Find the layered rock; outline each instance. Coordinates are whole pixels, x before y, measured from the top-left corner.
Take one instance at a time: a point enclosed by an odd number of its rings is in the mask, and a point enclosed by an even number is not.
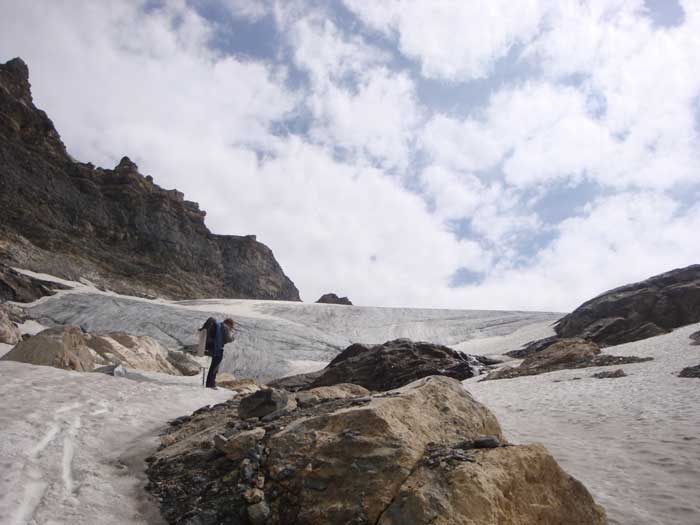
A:
[[[605,524],[605,514],[594,502],[585,487],[562,471],[542,446],[507,446],[497,420],[484,406],[474,400],[455,379],[434,376],[418,380],[398,390],[368,396],[334,397],[288,412],[271,421],[239,420],[237,398],[178,420],[162,439],[164,447],[149,460],[149,490],[159,498],[163,515],[169,523],[311,524],[343,523],[374,524],[440,523],[448,525],[470,523],[572,523]]]
[[[346,305],[352,306],[353,303],[346,297],[340,297],[334,293],[328,293],[321,296],[315,303],[329,304]]]
[[[0,300],[9,301],[21,302],[25,303],[32,302],[44,296],[53,295],[55,289],[65,289],[66,287],[60,284],[31,277],[18,272],[4,264],[0,263]]]
[[[526,357],[518,367],[504,367],[490,373],[485,379],[503,379],[534,375],[561,370],[636,363],[652,360],[652,358],[643,358],[632,356],[617,356],[606,354],[602,354],[601,350],[597,344],[577,339],[568,340],[564,339],[548,346],[542,350]]]
[[[299,300],[298,290],[282,270],[268,247],[258,242],[254,236],[222,236],[211,234],[204,224],[205,213],[176,190],[166,190],[156,185],[151,177],[140,174],[135,164],[125,156],[113,170],[76,162],[70,158],[50,119],[33,104],[26,65],[18,58],[0,66],[0,210],[0,259],[13,265],[76,280],[82,276],[117,291],[134,295],[161,295],[176,298],[223,297]]]
[[[350,346],[333,359],[310,384],[308,388],[336,385],[342,383],[352,383],[374,391],[384,391],[394,389],[426,376],[435,375],[442,375],[462,380],[472,377],[480,372],[484,367],[484,363],[479,356],[471,356],[444,346],[422,342],[416,342],[406,339],[398,339],[379,345],[365,345],[357,343]]]
[[[605,346],[620,344],[666,333],[675,328],[700,321],[700,265],[693,265],[688,267],[667,272],[642,281],[624,286],[608,291],[585,303],[556,323],[555,330],[558,336],[564,338],[580,337]]]
[[[122,333],[88,334],[75,326],[48,328],[34,336],[20,342],[0,359],[54,367],[78,371],[91,371],[99,367],[120,365],[138,370],[166,373],[174,375],[194,375],[199,373],[199,365],[194,361],[180,352],[167,349],[152,338],[145,336],[134,336]]]

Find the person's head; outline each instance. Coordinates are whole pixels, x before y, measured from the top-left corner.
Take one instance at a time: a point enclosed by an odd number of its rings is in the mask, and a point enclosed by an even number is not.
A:
[[[235,325],[233,319],[229,318],[228,318],[223,321],[223,322],[229,329],[233,330]]]

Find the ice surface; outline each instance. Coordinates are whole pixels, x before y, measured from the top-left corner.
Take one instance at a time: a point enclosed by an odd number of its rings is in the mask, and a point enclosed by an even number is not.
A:
[[[177,347],[196,344],[196,331],[207,317],[233,317],[236,322],[236,341],[226,348],[221,370],[265,380],[319,369],[340,351],[355,342],[378,343],[401,337],[444,344],[458,348],[474,338],[501,337],[503,342],[516,346],[500,348],[497,344],[491,344],[490,351],[496,353],[516,348],[534,334],[552,331],[547,327],[560,316],[550,313],[420,309],[374,308],[290,302],[216,299],[178,302],[139,299],[103,292],[81,285],[48,298],[42,298],[26,310],[43,324],[76,324],[90,331],[123,331],[136,335],[150,335],[168,346]],[[514,332],[520,333],[520,339],[505,339]],[[535,331],[522,330],[534,323],[538,323]]]

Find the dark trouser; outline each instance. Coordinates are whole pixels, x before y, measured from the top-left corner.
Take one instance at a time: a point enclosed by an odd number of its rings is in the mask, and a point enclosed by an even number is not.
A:
[[[223,355],[213,356],[206,380],[206,387],[212,388],[216,386],[216,376],[218,372],[219,367],[223,357]]]

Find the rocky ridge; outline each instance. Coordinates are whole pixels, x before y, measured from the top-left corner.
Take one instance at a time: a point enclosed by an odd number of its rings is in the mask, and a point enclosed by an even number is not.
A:
[[[113,169],[103,169],[88,163],[77,162],[70,157],[52,122],[45,113],[34,106],[30,88],[28,67],[18,57],[0,66],[0,208],[0,260],[12,265],[75,280],[83,277],[121,293],[179,298],[217,297],[300,300],[298,290],[284,273],[268,247],[258,242],[254,236],[213,235],[204,224],[205,213],[176,190],[166,190],[155,184],[152,177],[142,175],[135,164],[125,156]]]

